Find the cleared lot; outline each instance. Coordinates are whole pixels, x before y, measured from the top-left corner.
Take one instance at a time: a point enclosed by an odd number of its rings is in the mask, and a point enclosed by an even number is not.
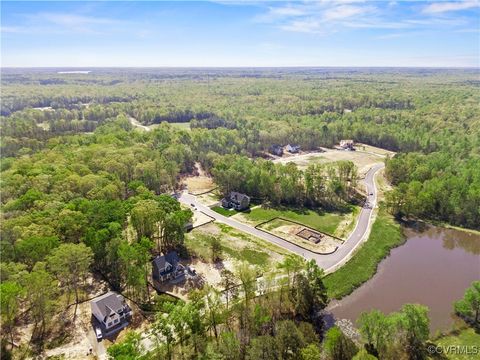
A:
[[[321,233],[309,227],[285,219],[275,218],[270,221],[257,226],[258,229],[271,233],[316,253],[327,254],[333,253],[344,242],[339,239],[335,238],[324,233]]]
[[[387,155],[393,156],[394,153],[384,149],[376,148],[368,145],[358,144],[356,146],[357,151],[347,151],[343,150],[322,148],[322,151],[301,153],[297,155],[292,155],[288,154],[283,157],[272,160],[275,162],[285,164],[291,162],[295,163],[300,169],[304,169],[311,164],[318,164],[344,160],[352,161],[357,167],[360,175],[362,176],[367,172],[370,167],[379,162],[382,162]]]

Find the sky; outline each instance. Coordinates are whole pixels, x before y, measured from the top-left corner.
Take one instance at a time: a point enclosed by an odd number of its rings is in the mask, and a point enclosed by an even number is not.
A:
[[[1,2],[1,67],[225,67],[336,66],[471,67],[480,67],[480,0],[452,1],[359,1],[339,0],[302,2],[298,1],[231,1],[192,2],[129,2],[125,1],[77,2],[70,1],[58,2]]]

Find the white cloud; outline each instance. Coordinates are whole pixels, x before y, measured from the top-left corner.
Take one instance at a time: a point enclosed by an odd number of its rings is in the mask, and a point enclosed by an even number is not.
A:
[[[352,17],[353,16],[361,15],[367,13],[373,9],[370,7],[363,7],[347,5],[343,5],[339,6],[333,7],[324,11],[323,16],[324,20],[331,21],[335,20],[339,20]]]
[[[321,34],[334,33],[348,28],[369,29],[392,29],[417,30],[450,28],[454,31],[455,27],[466,26],[471,23],[471,19],[464,17],[452,16],[448,17],[444,12],[475,7],[479,4],[478,0],[471,0],[460,2],[431,3],[427,8],[430,13],[426,14],[421,11],[415,11],[417,5],[412,5],[407,2],[400,4],[411,11],[394,14],[392,8],[400,6],[398,2],[367,2],[347,0],[324,0],[313,2],[300,2],[287,4],[282,4],[278,6],[270,5],[266,12],[256,17],[254,21],[272,24],[285,31]],[[434,16],[435,11],[438,16]]]
[[[465,10],[475,8],[480,6],[480,1],[460,1],[458,2],[438,2],[430,4],[423,9],[423,12],[429,14],[435,14],[447,12]]]

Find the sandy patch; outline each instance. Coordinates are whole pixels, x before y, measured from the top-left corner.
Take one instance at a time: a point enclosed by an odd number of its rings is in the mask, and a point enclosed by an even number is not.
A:
[[[183,178],[182,182],[187,189],[189,193],[196,195],[204,193],[213,190],[216,186],[213,181],[212,177],[207,174],[199,163],[195,163],[194,174]]]
[[[383,161],[383,156],[372,153],[359,150],[357,151],[349,151],[333,149],[323,149],[323,152],[311,152],[275,159],[274,162],[285,164],[289,162],[294,162],[302,170],[306,168],[311,164],[318,164],[344,160],[352,161],[357,167],[360,176],[364,176],[367,171],[375,164]]]
[[[192,221],[194,229],[195,228],[204,225],[213,221],[214,219],[211,217],[200,211],[192,209],[193,213],[193,217]]]
[[[190,193],[195,194],[200,194],[214,189],[215,185],[212,178],[207,176],[189,176],[191,177],[186,177],[183,181],[183,182]]]

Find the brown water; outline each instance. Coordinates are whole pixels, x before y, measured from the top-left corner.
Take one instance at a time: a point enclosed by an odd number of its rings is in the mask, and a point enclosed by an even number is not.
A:
[[[426,305],[430,308],[431,331],[447,330],[452,326],[454,319],[452,312],[454,302],[462,297],[466,288],[475,280],[480,280],[480,235],[455,230],[423,225],[421,229],[407,228],[403,230],[408,240],[405,244],[392,250],[390,256],[380,263],[376,275],[348,296],[339,301],[332,303],[329,307],[336,319],[350,319],[354,324],[361,312],[376,308],[386,313],[399,310],[406,303],[417,303]]]

